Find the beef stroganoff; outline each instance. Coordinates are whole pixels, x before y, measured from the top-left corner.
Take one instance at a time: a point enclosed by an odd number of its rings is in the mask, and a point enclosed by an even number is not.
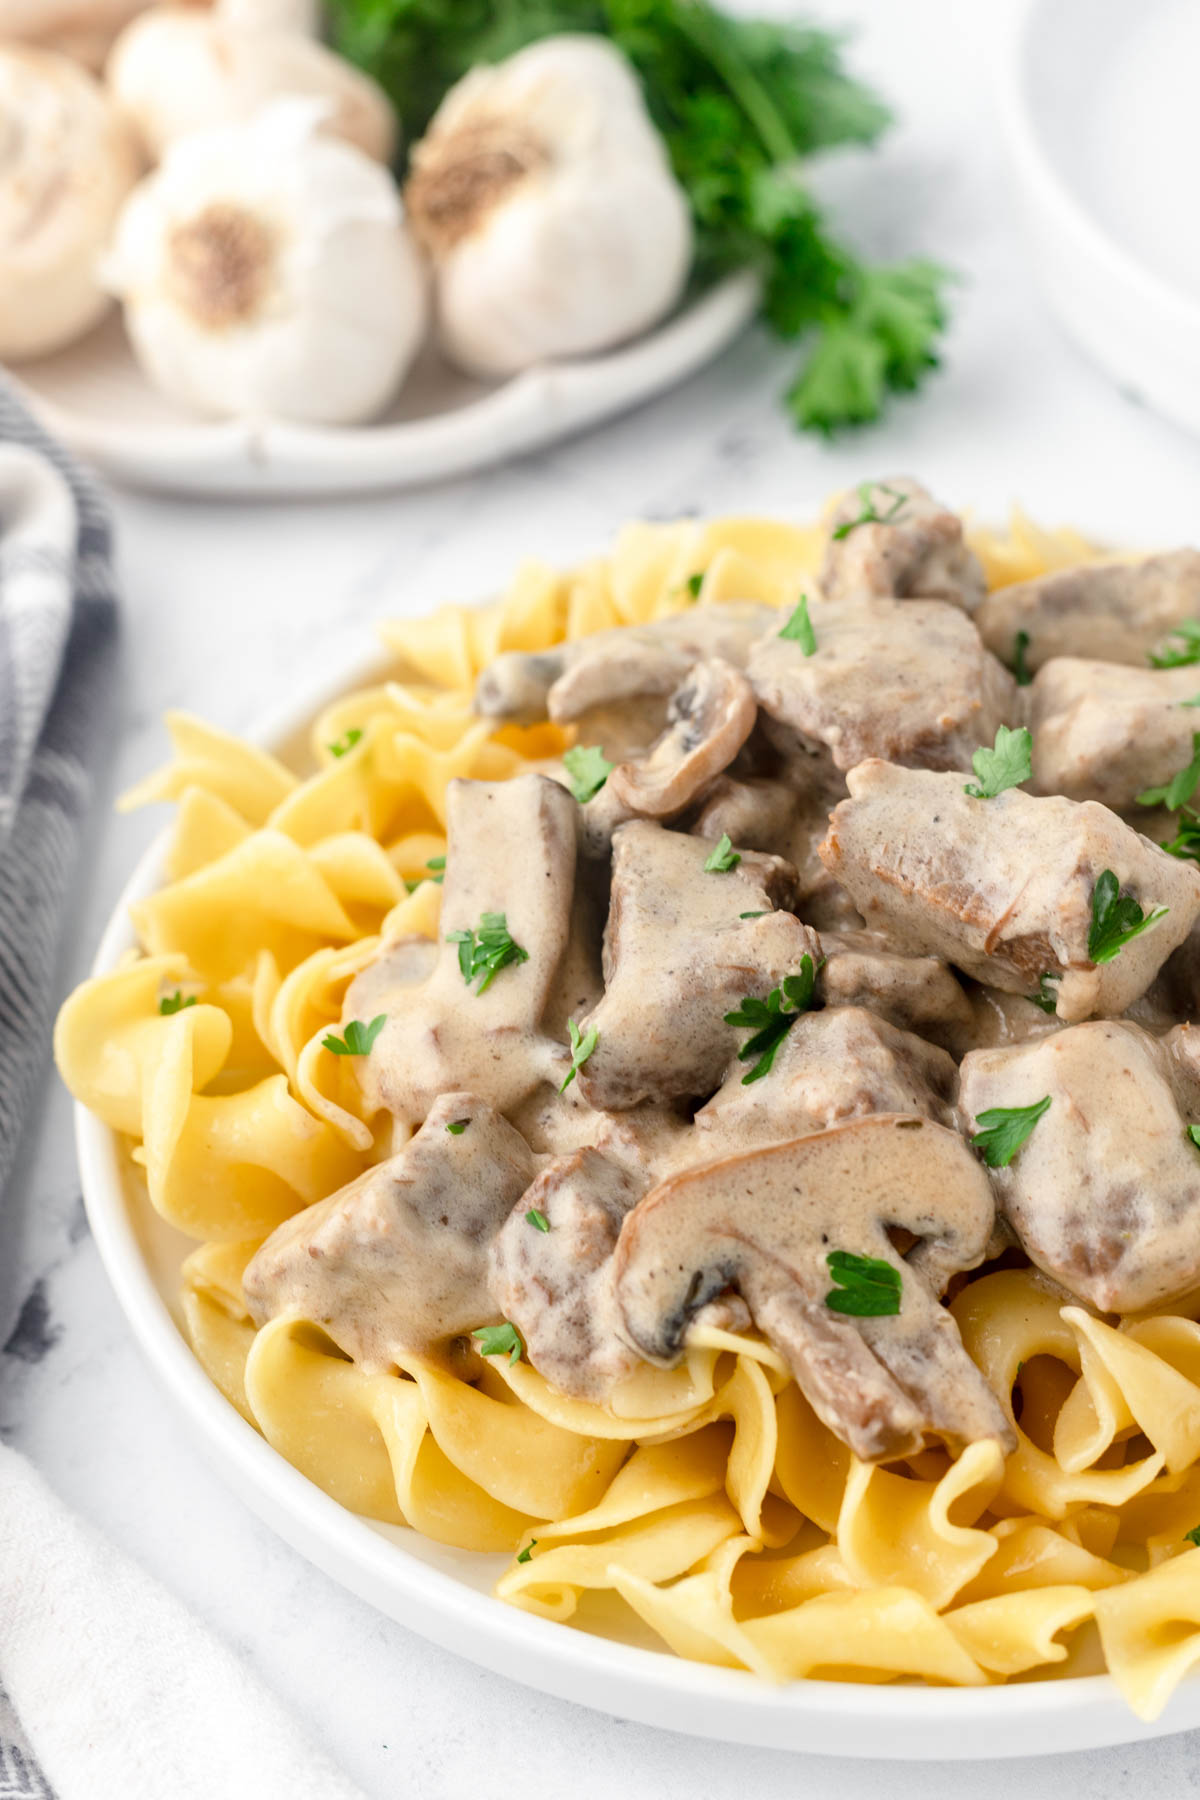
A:
[[[1200,557],[1192,550],[1118,560],[1016,517],[1007,535],[971,529],[912,479],[863,482],[813,527],[743,520],[627,527],[612,553],[564,574],[528,564],[499,604],[388,628],[397,679],[346,695],[318,719],[305,772],[183,716],[171,719],[175,759],[129,798],[178,802],[162,886],[132,909],[142,951],[73,994],[59,1018],[56,1054],[71,1091],[121,1137],[152,1205],[198,1245],[184,1265],[182,1305],[192,1346],[211,1379],[278,1452],[346,1507],[465,1549],[509,1553],[499,1595],[548,1619],[585,1621],[601,1597],[636,1614],[676,1654],[765,1677],[976,1684],[1109,1668],[1139,1714],[1153,1718],[1200,1653],[1200,1046],[1192,1021],[1200,969]]]

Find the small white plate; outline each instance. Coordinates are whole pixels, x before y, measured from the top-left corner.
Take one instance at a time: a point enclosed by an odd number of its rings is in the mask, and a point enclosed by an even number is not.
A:
[[[586,1628],[539,1619],[496,1600],[490,1590],[508,1559],[442,1547],[404,1528],[375,1524],[344,1510],[275,1453],[213,1386],[185,1342],[179,1303],[179,1268],[194,1244],[156,1215],[130,1174],[131,1165],[116,1134],[78,1106],[75,1126],[83,1191],[94,1238],[120,1304],[149,1363],[220,1473],[260,1518],[318,1567],[392,1619],[472,1661],[548,1693],[633,1720],[731,1742],[858,1758],[983,1759],[1065,1752],[1153,1738],[1200,1725],[1200,1679],[1185,1681],[1158,1722],[1137,1721],[1107,1675],[974,1689],[800,1681],[778,1688],[746,1673],[686,1662],[655,1646],[659,1640],[616,1616],[588,1615]],[[368,648],[273,715],[253,739],[288,760],[301,753],[311,721],[324,706],[350,688],[377,682],[390,671],[381,651]],[[162,883],[166,832],[139,862],[103,935],[93,972],[106,973],[135,943],[127,906]]]
[[[1022,0],[1000,69],[1000,110],[1031,240],[1033,265],[1066,329],[1118,382],[1186,429],[1200,434],[1200,230],[1196,229],[1196,75],[1200,65],[1200,7],[1190,0]]]
[[[486,385],[450,368],[430,347],[422,354],[388,414],[363,426],[330,428],[282,422],[210,421],[188,414],[152,389],[138,368],[117,313],[75,346],[13,371],[35,409],[54,434],[114,480],[163,491],[243,498],[396,489],[464,473],[523,454],[649,399],[699,369],[737,336],[758,310],[759,286],[756,275],[744,270],[721,280],[651,332],[602,355],[535,367],[503,384]]]

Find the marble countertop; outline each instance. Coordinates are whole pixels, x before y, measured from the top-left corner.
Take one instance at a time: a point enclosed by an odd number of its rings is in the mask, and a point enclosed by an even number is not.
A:
[[[1200,448],[1094,372],[1046,314],[1021,248],[990,108],[990,69],[1009,3],[967,7],[957,0],[823,0],[804,11],[860,26],[853,61],[891,96],[906,122],[874,156],[850,159],[821,178],[883,254],[923,249],[964,271],[944,372],[880,426],[829,447],[793,435],[776,401],[789,369],[787,353],[752,331],[707,371],[662,401],[587,437],[484,476],[398,497],[254,507],[116,495],[125,604],[123,665],[111,751],[64,952],[63,988],[83,974],[132,858],[161,824],[160,816],[109,817],[111,795],[164,757],[161,711],[184,706],[225,727],[244,728],[384,616],[415,615],[443,599],[487,594],[527,552],[565,561],[604,545],[624,518],[727,510],[806,514],[830,489],[875,471],[913,470],[950,501],[998,515],[1016,498],[1050,523],[1066,518],[1128,542],[1195,539]],[[371,1796],[553,1795],[602,1800],[626,1790],[677,1800],[734,1789],[750,1800],[804,1786],[825,1796],[948,1799],[967,1781],[979,1800],[1014,1792],[1107,1800],[1136,1786],[1174,1795],[1195,1791],[1195,1735],[1090,1755],[976,1767],[810,1760],[681,1738],[550,1700],[429,1646],[340,1589],[257,1523],[200,1456],[134,1347],[89,1239],[75,1170],[67,1099],[48,1070],[41,1114],[31,1122],[14,1186],[16,1234],[0,1262],[0,1432],[30,1454],[61,1493],[238,1647]]]

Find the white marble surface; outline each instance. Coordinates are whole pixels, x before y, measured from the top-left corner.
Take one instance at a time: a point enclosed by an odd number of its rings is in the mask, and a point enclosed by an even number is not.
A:
[[[105,787],[120,788],[163,756],[160,710],[184,705],[225,726],[243,727],[379,616],[415,613],[443,598],[483,594],[527,551],[565,559],[603,544],[624,517],[726,509],[804,512],[829,489],[868,472],[912,468],[950,499],[994,513],[1018,496],[1046,519],[1072,518],[1129,540],[1195,539],[1200,447],[1111,389],[1057,332],[1033,290],[1010,213],[989,105],[990,63],[1009,6],[952,0],[824,0],[806,10],[861,24],[856,63],[891,93],[906,122],[877,156],[828,178],[878,246],[930,251],[965,272],[945,373],[880,427],[830,448],[793,436],[775,403],[788,357],[754,333],[677,394],[588,438],[486,477],[392,500],[249,507],[176,503],[124,493],[116,498],[125,604],[123,679]],[[548,1700],[426,1645],[337,1588],[257,1524],[198,1455],[134,1348],[100,1268],[82,1216],[65,1097],[48,1072],[42,1115],[31,1123],[0,1267],[0,1430],[32,1455],[60,1492],[235,1643],[373,1796],[570,1795],[603,1800],[626,1790],[676,1800],[734,1790],[751,1800],[801,1787],[828,1796],[950,1797],[967,1781],[979,1800],[1016,1792],[1107,1800],[1134,1788],[1172,1795],[1195,1791],[1198,1740],[1184,1736],[1119,1751],[974,1768],[811,1761],[687,1740]],[[97,816],[64,958],[63,985],[82,974],[130,860],[160,820]]]

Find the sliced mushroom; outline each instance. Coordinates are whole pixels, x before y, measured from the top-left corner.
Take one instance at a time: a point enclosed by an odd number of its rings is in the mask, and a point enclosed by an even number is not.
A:
[[[712,781],[728,767],[751,733],[758,715],[750,684],[730,664],[716,658],[695,664],[671,698],[665,729],[644,758],[614,767],[607,784],[620,802],[638,817],[667,819],[676,817],[696,802]]]
[[[523,1138],[485,1102],[468,1093],[446,1093],[436,1100],[422,1128],[396,1156],[368,1170],[345,1188],[288,1220],[260,1248],[245,1271],[244,1286],[248,1305],[257,1323],[290,1311],[321,1326],[347,1355],[367,1370],[384,1370],[406,1353],[434,1357],[461,1370],[476,1360],[464,1333],[500,1318],[487,1287],[489,1245],[536,1174],[534,1160]]]
[[[1018,634],[1024,633],[1024,665],[1033,672],[1054,657],[1084,657],[1145,667],[1146,658],[1178,625],[1200,617],[1200,551],[1185,548],[1136,561],[1086,564],[1001,588],[986,597],[975,614],[975,623],[988,647],[1005,663],[1015,662]]]
[[[829,599],[848,595],[919,596],[944,600],[971,612],[986,595],[986,583],[982,566],[964,541],[962,519],[939,503],[917,480],[901,475],[863,484],[840,497],[830,521],[830,534],[820,575],[821,592]]]
[[[616,1290],[627,1337],[649,1361],[670,1367],[680,1358],[689,1324],[699,1308],[730,1287],[739,1291],[758,1327],[782,1354],[818,1416],[864,1461],[879,1462],[913,1454],[934,1437],[956,1448],[985,1437],[1013,1448],[1014,1438],[998,1402],[963,1348],[956,1324],[937,1299],[953,1273],[978,1266],[988,1248],[995,1208],[984,1171],[958,1134],[926,1120],[880,1115],[678,1173],[653,1190],[624,1221],[616,1253]],[[825,1304],[834,1286],[827,1260],[834,1250],[877,1259],[894,1267],[901,1282],[898,1313],[851,1319]],[[920,1241],[904,1259],[892,1247],[889,1230],[909,1231]]]

